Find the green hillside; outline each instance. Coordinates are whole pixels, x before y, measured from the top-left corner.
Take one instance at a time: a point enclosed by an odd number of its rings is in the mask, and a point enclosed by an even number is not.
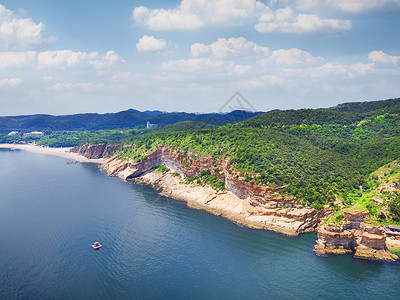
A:
[[[270,112],[236,124],[232,124],[212,129],[207,129],[180,131],[157,131],[124,140],[122,144],[134,146],[120,150],[121,155],[139,161],[145,159],[145,154],[149,154],[161,145],[169,147],[177,153],[184,154],[189,161],[194,160],[200,156],[212,156],[222,160],[227,158],[245,180],[258,184],[273,186],[290,185],[281,192],[295,195],[300,204],[309,205],[319,209],[330,202],[331,206],[337,196],[349,207],[361,197],[360,185],[365,193],[376,187],[369,175],[386,164],[400,158],[400,99],[364,103],[351,103],[324,110],[295,110]]]
[[[241,179],[257,184],[272,186],[288,186],[280,191],[294,196],[298,203],[320,209],[327,204],[338,210],[334,202],[340,199],[345,206],[359,205],[370,210],[375,222],[400,221],[400,216],[396,220],[396,213],[400,202],[395,193],[389,197],[378,190],[384,180],[391,180],[391,187],[398,187],[399,183],[397,163],[400,158],[400,98],[380,101],[342,104],[328,109],[305,109],[268,112],[248,119],[252,114],[241,111],[236,111],[226,115],[218,114],[200,115],[189,114],[191,119],[187,119],[187,114],[164,114],[156,112],[150,115],[163,121],[166,126],[158,130],[139,128],[109,129],[118,124],[128,124],[131,114],[127,112],[104,117],[109,121],[98,124],[107,124],[106,128],[97,130],[53,131],[46,131],[44,137],[33,137],[23,138],[20,132],[12,136],[0,135],[0,142],[17,142],[21,140],[49,146],[74,146],[89,142],[93,144],[106,143],[124,145],[118,152],[123,160],[129,158],[137,162],[145,160],[146,156],[161,146],[167,147],[172,151],[185,157],[184,164],[188,164],[202,156],[210,156],[223,161],[227,160]],[[379,196],[385,200],[381,207],[376,207],[372,199]],[[9,119],[5,118],[5,124],[9,125]],[[377,176],[377,171],[386,174]],[[222,167],[215,164],[215,169]]]

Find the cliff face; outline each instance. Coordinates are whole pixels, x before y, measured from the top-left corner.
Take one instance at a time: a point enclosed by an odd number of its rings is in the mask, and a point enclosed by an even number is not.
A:
[[[102,144],[94,145],[86,144],[79,148],[80,149],[75,149],[76,152],[90,159],[106,158],[112,153],[119,149],[120,146],[116,145],[110,145]]]
[[[116,154],[107,160],[106,168],[108,175],[118,177],[124,180],[141,179],[148,183],[162,186],[163,193],[169,196],[187,201],[190,206],[207,210],[217,214],[221,214],[237,222],[250,227],[267,229],[290,235],[297,235],[302,232],[314,231],[322,215],[312,208],[294,207],[295,202],[293,197],[279,194],[279,190],[285,187],[270,187],[255,185],[239,178],[227,161],[220,161],[212,157],[201,157],[196,160],[187,161],[183,156],[172,154],[167,148],[161,147],[147,156],[147,160],[137,163],[130,160],[123,160]],[[162,164],[177,172],[182,176],[195,176],[203,170],[209,170],[213,176],[225,181],[225,196],[217,195],[215,191],[210,191],[207,195],[192,197],[194,188],[186,186],[187,190],[183,192],[181,184],[175,184],[171,189],[170,182],[166,183],[161,180],[147,180],[145,174]],[[90,146],[86,145],[78,151],[86,157],[103,157],[112,152],[104,145]],[[221,172],[215,172],[216,165]]]
[[[276,208],[277,206],[292,207],[295,203],[293,196],[280,195],[278,191],[285,187],[276,187],[276,188],[257,185],[238,179],[234,178],[235,173],[232,172],[232,168],[227,161],[220,161],[211,157],[202,157],[197,160],[187,161],[184,157],[171,154],[169,150],[161,147],[148,156],[146,160],[139,163],[135,163],[128,160],[122,162],[117,155],[110,158],[107,162],[107,173],[112,176],[117,176],[124,180],[132,179],[142,175],[148,172],[154,168],[162,164],[178,172],[184,176],[194,176],[198,174],[203,170],[209,170],[213,176],[225,181],[225,189],[241,199],[249,199],[251,205],[255,207],[259,206],[263,206],[267,208]],[[214,172],[216,165],[223,172]],[[185,160],[185,164],[181,163]]]
[[[381,228],[370,225],[363,222],[368,215],[368,211],[357,211],[349,211],[344,213],[345,217],[347,221],[337,225],[333,224],[321,225],[318,229],[317,233],[318,237],[317,243],[315,246],[316,253],[324,255],[329,253],[336,254],[354,253],[354,257],[358,258],[390,260],[397,260],[400,258],[388,251],[386,243],[386,235]]]

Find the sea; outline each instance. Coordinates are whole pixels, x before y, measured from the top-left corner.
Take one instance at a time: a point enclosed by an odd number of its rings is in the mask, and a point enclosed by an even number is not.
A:
[[[184,202],[161,196],[152,188],[146,185],[124,182],[114,177],[109,177],[94,164],[71,163],[64,158],[15,150],[0,149],[0,299],[400,299],[400,263],[354,259],[351,255],[319,257],[312,251],[316,238],[315,233],[291,237],[268,231],[245,228],[222,217],[188,207]],[[90,246],[97,241],[103,245],[96,251]]]

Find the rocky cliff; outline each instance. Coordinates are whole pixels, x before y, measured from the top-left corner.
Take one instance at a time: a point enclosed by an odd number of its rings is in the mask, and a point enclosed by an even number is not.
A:
[[[189,160],[182,156],[171,153],[168,148],[161,147],[148,156],[144,161],[137,163],[129,159],[122,159],[118,154],[108,158],[106,168],[108,175],[118,177],[124,180],[139,179],[147,183],[154,184],[162,189],[163,193],[169,196],[187,201],[190,206],[207,210],[219,215],[223,215],[235,221],[251,227],[268,229],[290,235],[297,235],[302,232],[314,231],[323,214],[312,208],[307,207],[295,206],[294,197],[278,193],[283,187],[269,187],[257,185],[244,181],[233,169],[227,161],[220,161],[212,157],[201,157],[196,160]],[[181,177],[198,175],[202,170],[210,170],[211,175],[225,181],[225,193],[216,193],[213,189],[205,194],[198,191],[193,193],[196,187],[174,183],[172,188],[170,181],[148,179],[154,177],[144,176],[161,164],[179,173]],[[90,146],[86,145],[78,152],[87,157],[97,157],[106,154],[107,147],[103,145]],[[216,165],[220,171],[215,171]],[[200,187],[203,191],[207,187]]]
[[[121,147],[118,145],[99,144],[95,145],[85,144],[79,148],[75,148],[71,150],[84,156],[87,158],[91,159],[106,158],[110,156],[113,153]]]
[[[315,246],[315,250],[317,254],[325,255],[326,254],[337,254],[354,253],[354,257],[368,259],[395,260],[399,259],[396,255],[392,254],[387,248],[386,241],[387,237],[382,228],[370,225],[363,222],[368,215],[368,211],[354,210],[352,211],[345,211],[344,214],[346,220],[339,224],[327,224],[319,226],[317,233],[318,237],[317,243]]]

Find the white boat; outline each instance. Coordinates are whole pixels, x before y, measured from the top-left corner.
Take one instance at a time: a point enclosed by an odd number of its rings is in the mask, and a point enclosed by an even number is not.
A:
[[[99,242],[95,242],[92,246],[94,249],[98,249],[102,247],[102,246]]]

